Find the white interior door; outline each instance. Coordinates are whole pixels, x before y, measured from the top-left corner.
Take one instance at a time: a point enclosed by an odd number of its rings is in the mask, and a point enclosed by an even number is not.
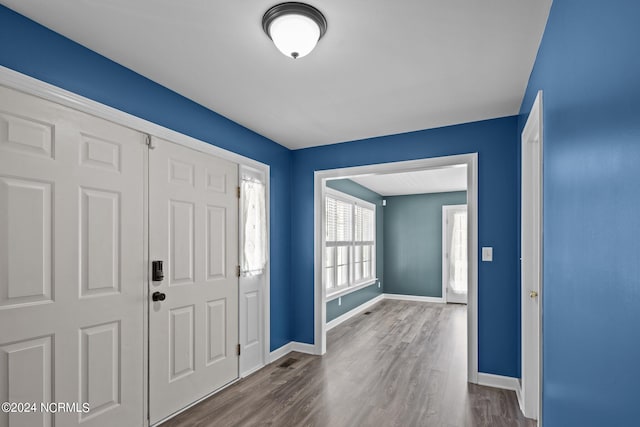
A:
[[[540,335],[541,313],[540,300],[541,296],[542,226],[542,121],[541,92],[539,92],[522,134],[521,233],[521,285],[522,387],[523,409],[524,415],[529,418],[539,419],[540,391]]]
[[[266,194],[265,177],[263,173],[247,167],[241,167],[240,228],[240,250],[242,273],[239,282],[239,335],[241,348],[240,363],[240,376],[244,377],[265,365],[264,355],[265,351],[265,324],[264,301],[266,297],[266,267],[267,245]]]
[[[149,156],[150,183],[149,222],[150,260],[164,261],[164,280],[150,281],[149,344],[150,423],[154,424],[233,380],[238,377],[238,279],[236,269],[238,265],[238,165],[234,163],[162,140],[154,138]],[[164,301],[151,301],[152,295],[157,292],[165,296]]]
[[[467,205],[445,205],[443,208],[443,269],[442,273],[443,281],[443,289],[445,293],[446,302],[466,304],[468,291],[467,228]]]
[[[143,232],[143,198],[145,146],[144,135],[106,121],[30,96],[0,86],[0,402],[37,403],[37,409],[30,413],[0,413],[0,426],[139,426],[144,424],[143,313],[140,303],[144,297]],[[41,410],[40,402],[65,402],[77,404],[73,410],[54,413]]]

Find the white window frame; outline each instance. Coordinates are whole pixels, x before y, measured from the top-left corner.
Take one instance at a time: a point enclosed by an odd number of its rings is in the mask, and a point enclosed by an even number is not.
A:
[[[326,187],[322,199],[322,283],[326,290],[326,301],[330,301],[337,298],[371,285],[377,282],[376,255],[376,205],[345,193]],[[348,203],[352,205],[351,227],[352,231],[351,239],[348,243],[340,242],[326,242],[326,200],[327,196]],[[326,288],[326,247],[343,247],[348,246],[348,276],[347,284],[330,290]],[[359,206],[373,211],[373,226],[374,228],[373,241],[355,241],[355,206]],[[371,246],[371,275],[372,276],[355,282],[354,261],[355,246],[366,246]],[[337,264],[335,261],[335,273],[337,276]],[[337,283],[337,277],[334,277],[334,283]]]

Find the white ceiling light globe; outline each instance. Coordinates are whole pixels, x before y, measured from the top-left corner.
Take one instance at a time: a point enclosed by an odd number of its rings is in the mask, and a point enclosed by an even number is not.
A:
[[[308,4],[296,2],[279,3],[267,10],[262,19],[263,30],[281,52],[288,57],[295,59],[303,57],[310,53],[326,32],[327,28],[327,20],[319,10]]]
[[[320,37],[320,30],[317,24],[311,19],[301,15],[292,14],[281,16],[275,19],[271,24],[269,28],[269,34],[277,48],[285,55],[294,58],[294,59],[304,57],[314,49]]]

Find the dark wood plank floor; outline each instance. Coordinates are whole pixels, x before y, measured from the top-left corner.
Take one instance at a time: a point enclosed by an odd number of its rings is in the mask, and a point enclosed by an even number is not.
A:
[[[385,300],[370,309],[370,314],[361,314],[328,332],[328,351],[324,357],[292,353],[164,423],[162,427],[209,426],[400,426],[467,427],[535,426],[535,422],[523,418],[514,392],[468,384],[466,378],[466,306]]]

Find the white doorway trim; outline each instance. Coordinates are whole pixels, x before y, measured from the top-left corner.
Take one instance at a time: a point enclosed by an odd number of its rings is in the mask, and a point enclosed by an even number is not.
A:
[[[264,174],[266,187],[267,222],[269,225],[270,187],[270,166],[266,164],[197,139],[98,102],[2,66],[0,66],[0,85],[42,98],[56,103],[112,122],[154,136],[161,138],[191,149],[216,156],[254,169]],[[265,295],[263,303],[264,357],[265,362],[270,352],[270,260],[267,256],[265,279]],[[143,391],[144,413],[148,414],[148,361],[147,346],[145,344],[144,351],[145,386]],[[143,304],[140,314],[144,319],[144,343],[148,341],[148,331],[147,304]],[[147,271],[145,267],[144,276],[144,299],[148,301],[147,288]],[[148,236],[145,227],[145,243]],[[149,257],[145,250],[145,260]],[[146,164],[140,167],[147,168]]]
[[[522,133],[521,194],[521,295],[522,383],[522,411],[526,418],[537,419],[540,427],[542,418],[542,336],[543,284],[542,266],[543,254],[543,197],[543,140],[542,91],[539,90]]]
[[[467,204],[460,204],[456,205],[443,205],[442,208],[442,302],[447,304],[448,298],[449,266],[448,258],[447,255],[450,250],[451,242],[449,236],[449,231],[448,216],[450,212],[460,211],[464,209],[465,213],[467,209]]]
[[[324,184],[326,179],[367,174],[386,174],[447,167],[464,164],[467,166],[468,239],[469,281],[467,315],[468,319],[467,348],[467,360],[468,364],[467,375],[468,382],[477,383],[478,379],[478,344],[477,313],[478,249],[478,153],[465,154],[406,161],[318,171],[314,172],[314,285],[314,354],[326,354],[326,306],[325,301],[326,291],[322,283],[322,215],[321,210]]]

